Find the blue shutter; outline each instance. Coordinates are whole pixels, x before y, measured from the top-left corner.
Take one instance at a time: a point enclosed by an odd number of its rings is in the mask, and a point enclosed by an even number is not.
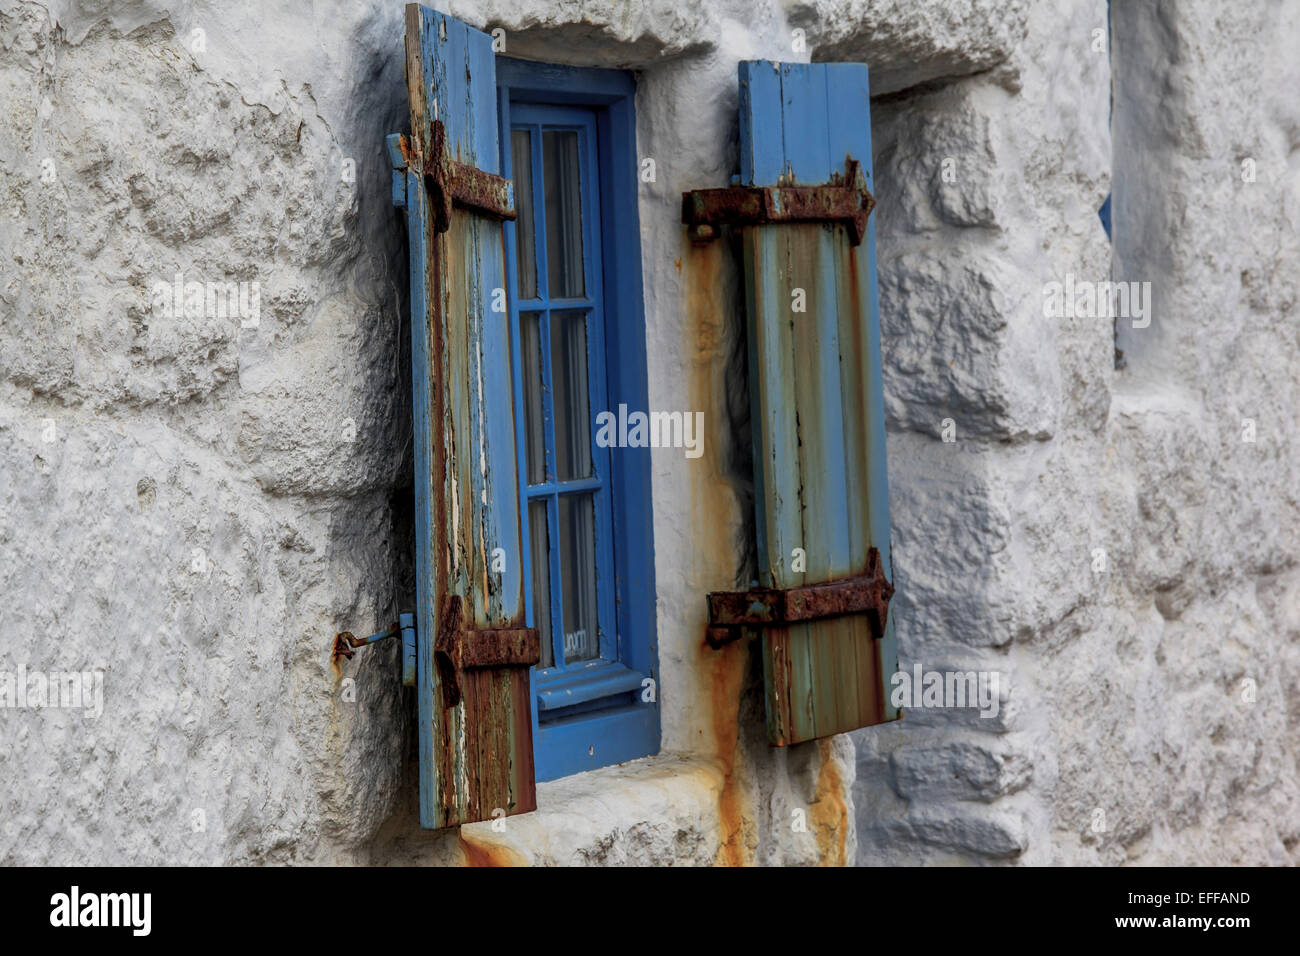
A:
[[[406,65],[411,124],[410,139],[389,146],[405,185],[394,192],[406,207],[410,248],[418,609],[416,668],[418,692],[421,824],[434,829],[535,809],[529,668],[536,660],[536,632],[526,629],[512,399],[509,318],[503,297],[506,289],[502,223],[435,175],[440,131],[447,159],[466,172],[500,173],[494,59],[491,38],[461,22],[415,3],[406,5]],[[513,193],[508,182],[497,184],[497,200],[509,204]]]
[[[885,579],[892,581],[874,231],[870,218],[861,244],[855,245],[843,223],[785,222],[748,226],[741,230],[747,291],[758,564],[763,587],[785,589],[844,580],[869,573],[874,548]],[[741,180],[743,186],[813,186],[842,181],[848,160],[857,160],[871,189],[870,107],[866,64],[789,64],[758,61],[739,65]],[[769,740],[776,745],[792,744],[898,718],[888,693],[898,658],[892,618],[875,635],[868,616],[857,614],[762,629]],[[806,554],[806,569],[796,571],[796,548]],[[794,311],[797,290],[802,288],[806,311]]]

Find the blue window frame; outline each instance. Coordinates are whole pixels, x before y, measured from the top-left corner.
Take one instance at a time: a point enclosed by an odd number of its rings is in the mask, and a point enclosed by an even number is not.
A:
[[[528,621],[542,633],[542,661],[531,673],[536,778],[546,780],[657,753],[660,739],[649,449],[598,447],[595,416],[618,407],[649,408],[639,238],[633,77],[625,72],[553,66],[498,57],[497,74],[502,170],[515,181],[517,218],[505,231],[520,502]]]

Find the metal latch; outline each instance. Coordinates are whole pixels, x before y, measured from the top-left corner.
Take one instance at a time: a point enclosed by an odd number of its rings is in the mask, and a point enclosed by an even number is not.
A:
[[[708,594],[710,624],[706,632],[706,642],[715,649],[742,637],[747,629],[786,626],[790,624],[846,615],[863,614],[868,618],[873,638],[880,639],[883,635],[894,587],[884,576],[878,550],[873,547],[869,551],[867,571],[862,575],[830,582],[786,588],[758,588],[736,592],[713,592]]]
[[[458,595],[449,595],[446,601],[434,644],[434,657],[446,695],[447,706],[455,706],[461,698],[460,672],[473,668],[531,667],[540,661],[540,640],[538,629],[523,627],[467,628],[463,626],[463,599]],[[335,635],[331,659],[337,665],[341,659],[352,659],[357,649],[400,635],[403,643],[403,685],[416,685],[416,614],[405,612],[388,630],[360,638],[347,631]]]
[[[816,186],[782,186],[754,187],[736,186],[724,188],[701,189],[683,193],[682,222],[690,227],[691,242],[706,242],[716,237],[717,227],[724,224],[734,226],[797,222],[842,222],[848,229],[851,246],[859,246],[865,233],[867,220],[876,203],[868,189],[858,161],[847,156],[844,176],[834,175],[829,183]]]
[[[389,630],[358,639],[350,632],[341,632],[335,636],[331,657],[333,663],[338,665],[340,658],[351,659],[354,655],[356,649],[368,646],[385,639],[401,636],[403,645],[402,660],[403,685],[416,686],[416,619],[414,613],[404,612],[399,615],[399,621],[390,626]]]
[[[460,675],[463,671],[475,668],[530,667],[540,661],[540,642],[538,629],[525,627],[466,628],[463,622],[464,614],[462,597],[453,594],[446,598],[434,645],[434,656],[445,693],[446,707],[455,706],[461,699]]]

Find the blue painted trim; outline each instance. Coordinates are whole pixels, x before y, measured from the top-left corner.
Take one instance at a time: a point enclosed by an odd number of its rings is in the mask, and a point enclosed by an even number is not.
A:
[[[550,310],[577,310],[594,307],[593,300],[588,297],[571,298],[557,297],[553,298],[542,296],[537,298],[519,300],[518,304],[520,312],[530,312]]]
[[[401,134],[389,134],[386,138],[386,144],[390,162],[392,166],[392,176],[391,197],[394,207],[402,208],[406,207],[406,177],[405,172],[407,163],[400,146]]]
[[[615,661],[599,659],[575,664],[562,672],[558,672],[549,680],[537,679],[534,686],[537,699],[537,705],[540,710],[551,711],[634,691],[640,694],[644,677],[640,672],[634,671]]]
[[[557,495],[596,491],[604,487],[604,479],[599,473],[593,477],[560,481],[549,481],[544,483],[527,485],[527,494],[534,499],[549,495]]]
[[[559,481],[556,476],[552,367],[551,318],[555,310],[516,309],[512,321],[519,322],[519,311],[538,315],[542,359],[544,442],[547,481],[539,485],[526,483],[526,462],[520,462],[520,493],[525,536],[529,535],[527,503],[545,499],[548,514],[549,578],[551,595],[553,667],[540,672],[566,669],[564,639],[569,629],[563,609],[560,552],[559,495],[588,492],[592,494],[596,544],[597,590],[597,653],[607,660],[617,660],[612,585],[611,501],[608,487],[609,451],[591,443],[592,476],[588,479]],[[594,434],[594,417],[606,394],[599,236],[592,211],[601,208],[597,179],[585,173],[579,177],[584,257],[584,298],[585,307],[562,310],[585,313],[589,409],[588,436]],[[580,170],[597,169],[595,117],[592,111],[566,107],[515,105],[511,110],[511,131],[527,131],[531,144],[539,144],[543,133],[556,129],[578,133],[582,154]],[[532,149],[534,180],[532,215],[539,241],[536,246],[538,285],[544,300],[551,301],[545,235],[547,229],[540,149]],[[531,553],[526,549],[523,557],[526,580],[531,581]],[[516,364],[516,377],[522,377]]]
[[[416,686],[417,648],[416,637],[416,615],[408,612],[399,614],[399,624],[402,640],[402,667],[403,685],[408,686]]]
[[[496,69],[498,89],[509,89],[508,100],[520,103],[573,104],[587,106],[610,106],[625,102],[630,107],[635,96],[636,84],[633,75],[627,71],[577,67],[537,62],[498,56]]]
[[[580,714],[559,721],[542,724],[535,733],[535,750],[539,759],[536,771],[538,780],[551,780],[577,773],[644,757],[658,752],[659,730],[659,714],[657,706],[638,704]],[[545,754],[545,772],[540,759]]]
[[[418,478],[421,468],[426,474],[430,466],[430,416],[429,359],[424,318],[427,314],[426,266],[428,253],[424,225],[426,214],[422,185],[417,174],[408,168],[405,173],[411,295],[410,302],[414,458],[418,476],[414,484],[415,512],[417,605],[417,697],[421,827],[436,828],[440,825],[435,806],[433,773],[434,763],[433,717],[432,634],[436,604],[436,583],[433,579],[430,549],[430,507],[429,482]]]
[[[538,299],[521,302],[513,296],[518,287],[514,223],[505,225],[514,355],[519,356],[518,313],[535,311],[543,317],[544,360],[549,375],[549,310],[588,309],[588,372],[592,383],[604,382],[604,402],[594,388],[590,400],[594,479],[557,483],[549,459],[546,485],[527,487],[522,429],[517,430],[517,451],[521,472],[521,500],[549,495],[550,527],[558,534],[554,503],[558,494],[598,486],[598,552],[610,555],[598,563],[598,599],[601,623],[600,660],[534,671],[535,777],[545,780],[657,753],[660,745],[660,703],[641,702],[642,681],[658,680],[650,461],[649,449],[600,449],[594,443],[595,415],[620,404],[648,410],[648,382],[638,203],[638,162],[635,145],[634,79],[626,72],[547,65],[498,57],[497,76],[503,170],[512,169],[509,129],[529,124],[537,137],[544,125],[582,129],[586,168],[598,170],[597,178],[583,177],[583,221],[587,295],[579,299],[550,299],[545,289],[544,209],[534,219],[538,235]],[[565,712],[559,720],[541,719],[542,713],[559,710],[559,690],[586,710]],[[534,202],[542,206],[540,140],[534,140]],[[522,416],[522,387],[516,374],[514,388],[516,407]],[[558,575],[552,574],[552,608],[559,608]],[[556,660],[562,661],[563,633],[555,628]],[[532,584],[529,549],[524,546],[525,580]],[[520,507],[527,542],[527,505]],[[533,622],[531,593],[527,613]]]

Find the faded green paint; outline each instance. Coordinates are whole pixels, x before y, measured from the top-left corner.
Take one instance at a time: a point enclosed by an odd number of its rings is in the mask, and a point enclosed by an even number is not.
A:
[[[872,546],[879,550],[883,574],[891,581],[873,226],[869,219],[863,245],[856,245],[843,224],[778,223],[740,229],[746,279],[749,362],[754,438],[755,498],[760,584],[781,589],[841,580],[868,573]],[[861,161],[866,181],[870,180],[869,109],[864,65],[742,63],[741,71],[742,184],[752,187],[833,182],[851,160]],[[875,638],[867,615],[850,615],[762,629],[769,740],[784,746],[898,718],[889,701],[889,681],[898,666],[892,614],[881,638]]]

